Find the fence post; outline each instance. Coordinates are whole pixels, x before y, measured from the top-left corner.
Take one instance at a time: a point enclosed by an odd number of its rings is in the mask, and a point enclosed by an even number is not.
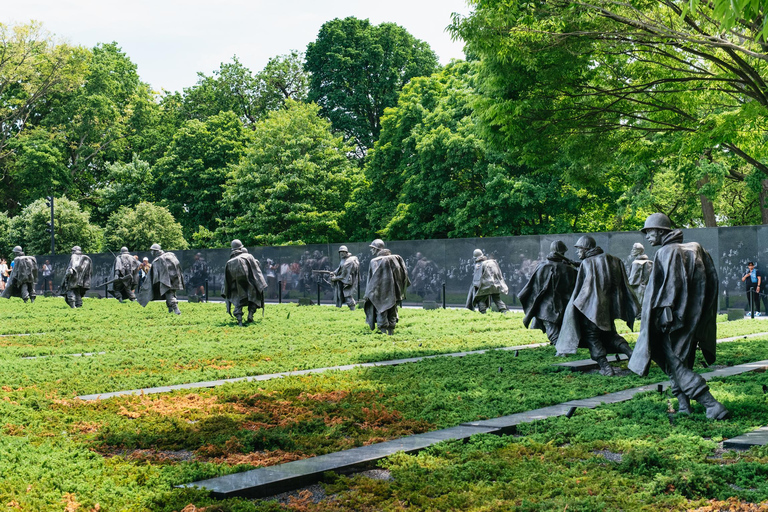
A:
[[[282,304],[282,281],[280,280],[278,280],[278,304]]]
[[[442,305],[443,309],[446,309],[446,284],[444,281],[442,284]]]
[[[319,281],[317,283],[317,305],[320,305],[321,297],[321,285]]]

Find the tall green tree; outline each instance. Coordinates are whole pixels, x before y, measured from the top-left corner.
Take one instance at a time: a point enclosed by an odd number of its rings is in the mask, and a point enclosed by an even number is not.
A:
[[[455,17],[451,30],[467,42],[469,52],[482,58],[483,67],[477,111],[496,147],[513,147],[522,161],[540,166],[557,165],[566,170],[565,180],[582,187],[610,183],[614,191],[629,190],[635,185],[617,167],[631,153],[615,151],[647,140],[688,156],[682,166],[693,166],[710,155],[717,161],[724,160],[729,179],[751,184],[762,197],[762,221],[768,223],[768,145],[764,143],[768,108],[765,62],[767,55],[757,26],[745,22],[724,33],[709,3],[701,2],[685,12],[685,5],[671,0],[619,3],[607,0],[589,4],[572,1],[540,3],[492,0],[475,4],[475,11],[467,17]],[[714,176],[703,176],[694,196],[706,192]],[[734,156],[750,168],[745,174],[743,165],[732,162]],[[715,218],[702,211],[701,218]]]
[[[81,209],[79,204],[65,197],[55,197],[54,224],[56,247],[57,252],[69,252],[72,246],[79,245],[84,252],[93,253],[101,251],[103,234],[101,228],[91,223],[89,213]],[[50,210],[46,203],[45,199],[39,199],[26,206],[20,213],[11,220],[11,239],[15,241],[13,245],[21,245],[27,254],[50,254],[50,233],[46,230],[50,221]]]
[[[276,245],[290,243],[320,243],[343,240],[345,235],[340,226],[346,203],[359,179],[359,173],[346,157],[350,150],[341,137],[332,136],[330,123],[319,116],[319,106],[312,104],[304,104],[288,100],[285,109],[273,112],[254,126],[254,138],[250,149],[240,164],[233,167],[226,184],[222,205],[227,216],[216,234],[222,242],[237,237],[247,245]]]
[[[156,196],[155,185],[155,179],[150,164],[142,160],[135,154],[130,162],[114,162],[106,165],[105,186],[98,191],[98,217],[103,222],[121,207],[133,207],[143,202],[153,202]]]
[[[579,200],[553,177],[532,175],[525,167],[511,165],[505,161],[506,154],[490,149],[478,131],[472,108],[476,65],[464,62],[451,64],[431,77],[416,78],[403,88],[396,107],[387,110],[382,120],[382,132],[365,165],[366,186],[357,190],[350,211],[364,213],[374,231],[389,239],[412,239],[512,235],[568,230],[568,212]],[[366,238],[371,235],[358,231],[355,237]]]
[[[0,23],[0,202],[14,212],[38,189],[42,188],[45,175],[35,168],[39,178],[37,183],[32,183],[32,175],[25,169],[27,165],[38,165],[51,159],[53,154],[66,148],[61,144],[48,144],[56,135],[47,136],[38,132],[23,141],[16,141],[22,136],[39,125],[42,118],[52,111],[51,99],[56,96],[71,93],[80,87],[85,78],[88,50],[59,42],[38,23],[34,22],[23,25],[8,25]],[[14,166],[14,173],[21,172],[24,176],[20,185],[14,183],[14,176],[10,172],[10,165]],[[47,148],[36,148],[37,144],[47,145]],[[57,176],[59,169],[53,169],[53,174]]]
[[[251,131],[247,130],[233,112],[229,111],[211,116],[204,121],[192,120],[186,122],[174,136],[173,140],[164,157],[159,160],[153,170],[157,180],[156,191],[162,205],[166,206],[183,227],[185,237],[189,238],[201,227],[207,230],[215,230],[221,200],[229,166],[239,162],[252,138]]]
[[[415,38],[403,28],[393,23],[372,24],[367,20],[350,17],[328,21],[321,27],[316,40],[307,46],[305,68],[310,74],[308,99],[321,106],[323,115],[330,119],[335,130],[342,131],[350,142],[355,143],[359,154],[364,155],[378,138],[381,128],[380,119],[385,109],[396,104],[399,91],[411,78],[431,75],[438,67],[437,57],[427,43]]]
[[[67,192],[78,199],[93,203],[94,191],[104,184],[106,164],[113,161],[130,160],[132,152],[131,136],[145,127],[134,118],[135,112],[143,112],[145,106],[153,102],[148,86],[140,81],[135,65],[116,43],[100,44],[93,48],[83,86],[72,93],[56,95],[50,99],[51,111],[41,122],[41,126],[65,140],[65,163],[69,171],[72,188]]]
[[[143,202],[133,207],[122,207],[112,214],[106,224],[104,240],[105,249],[116,251],[125,246],[134,251],[148,250],[152,244],[157,243],[165,250],[183,250],[189,247],[183,235],[181,226],[166,208],[147,202]]]

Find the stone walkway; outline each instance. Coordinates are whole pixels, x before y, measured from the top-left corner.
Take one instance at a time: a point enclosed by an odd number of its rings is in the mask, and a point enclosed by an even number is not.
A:
[[[574,400],[547,407],[488,420],[463,423],[456,427],[431,432],[282,464],[185,484],[178,487],[199,487],[209,490],[213,496],[219,498],[240,497],[259,498],[269,496],[315,483],[321,480],[324,472],[331,471],[342,473],[355,468],[366,467],[376,461],[399,452],[412,453],[446,440],[466,439],[478,433],[503,434],[513,434],[519,424],[560,416],[570,416],[578,408],[594,408],[602,404],[611,404],[626,401],[640,393],[656,390],[663,391],[672,383],[665,381],[590,398]],[[717,377],[725,377],[753,371],[768,366],[768,360],[764,360],[715,370],[701,375],[707,380]]]
[[[763,427],[756,430],[731,439],[725,440],[723,443],[723,449],[746,450],[754,446],[764,446],[768,444],[768,427]]]

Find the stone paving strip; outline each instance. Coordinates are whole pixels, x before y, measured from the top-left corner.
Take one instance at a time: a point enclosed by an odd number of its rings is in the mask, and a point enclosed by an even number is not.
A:
[[[98,355],[103,355],[107,353],[105,350],[100,352],[85,353],[63,354],[56,354],[36,356],[24,356],[20,358],[22,359],[31,360],[38,359],[54,357],[88,357]]]
[[[111,392],[83,395],[76,397],[82,400],[92,400],[105,399],[122,396],[164,393],[181,390],[212,388],[231,383],[242,382],[263,381],[292,376],[306,375],[331,371],[344,371],[359,368],[390,366],[423,361],[424,360],[445,357],[464,357],[470,355],[477,355],[499,350],[510,351],[550,346],[549,342],[524,345],[445,354],[440,354],[403,359],[345,365],[293,371],[200,382]],[[590,359],[557,364],[577,370],[585,371],[598,363]],[[718,343],[722,342],[735,341],[749,337],[766,336],[768,332],[752,334],[720,339]],[[625,360],[626,356],[622,356],[617,360]]]
[[[319,456],[186,484],[176,487],[197,487],[209,490],[212,496],[220,499],[234,497],[261,498],[313,484],[321,480],[325,471],[342,473],[368,466],[374,462],[399,452],[413,453],[443,441],[467,439],[473,435],[483,433],[498,435],[515,433],[517,425],[560,416],[570,416],[578,408],[595,408],[603,404],[613,404],[629,400],[640,393],[656,390],[663,391],[671,385],[669,380],[590,398],[573,400],[547,407],[487,420],[463,423],[459,426]],[[768,359],[719,369],[701,375],[707,380],[736,375],[768,367]]]
[[[211,388],[231,383],[242,382],[263,381],[292,376],[296,376],[335,371],[345,371],[357,368],[365,368],[391,366],[444,357],[464,357],[470,355],[477,355],[499,350],[510,351],[549,346],[549,343],[533,344],[463,352],[425,356],[367,363],[357,363],[346,365],[275,373],[218,380],[138,389],[78,396],[82,400],[93,400],[104,399],[122,396],[164,393],[173,391],[203,388]]]
[[[746,450],[754,446],[764,446],[768,444],[768,427],[762,427],[756,430],[731,439],[725,440],[723,443],[723,449]]]

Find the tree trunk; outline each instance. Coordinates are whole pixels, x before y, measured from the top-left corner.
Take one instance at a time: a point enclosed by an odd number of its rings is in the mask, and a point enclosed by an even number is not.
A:
[[[717,224],[714,210],[714,206],[711,200],[703,194],[700,193],[699,195],[705,227],[709,228],[712,227],[717,227]],[[709,182],[709,177],[706,176],[697,182],[697,187],[700,189]]]
[[[759,197],[760,204],[761,220],[762,224],[768,224],[768,207],[766,207],[766,202],[768,202],[768,179],[764,179],[761,183],[761,189]]]

